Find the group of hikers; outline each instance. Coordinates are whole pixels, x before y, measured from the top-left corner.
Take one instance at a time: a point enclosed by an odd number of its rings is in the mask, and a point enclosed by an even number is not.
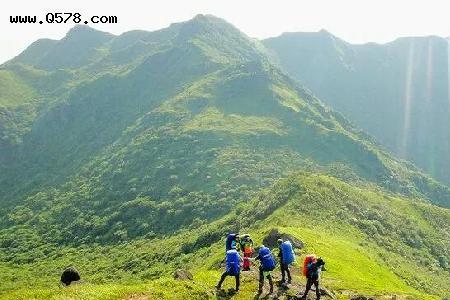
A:
[[[239,292],[240,282],[241,264],[243,271],[249,271],[253,262],[259,261],[259,285],[258,294],[262,294],[265,278],[267,278],[270,286],[270,293],[273,293],[274,287],[273,278],[271,272],[275,270],[277,263],[271,251],[268,247],[261,245],[254,256],[254,244],[249,234],[240,235],[236,233],[229,233],[226,238],[226,255],[225,259],[226,269],[222,275],[216,287],[217,289],[221,289],[222,284],[228,275],[236,278],[236,292]],[[313,255],[309,255],[304,259],[303,274],[307,279],[306,288],[300,299],[305,299],[314,284],[316,295],[316,299],[320,299],[320,292],[319,285],[320,273],[325,270],[324,267],[325,263],[323,259],[317,258]],[[295,253],[292,245],[289,240],[277,239],[278,249],[278,258],[280,266],[281,276],[281,280],[280,285],[287,287],[291,283],[292,279],[290,271],[290,267],[295,261]],[[243,257],[240,255],[242,251]]]

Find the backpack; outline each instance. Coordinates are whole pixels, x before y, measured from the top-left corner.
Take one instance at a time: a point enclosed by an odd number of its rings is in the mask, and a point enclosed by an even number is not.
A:
[[[294,253],[292,245],[290,241],[285,241],[281,244],[282,256],[282,260],[283,264],[292,264],[295,260],[295,253]]]
[[[315,255],[314,254],[306,256],[303,265],[303,275],[307,277],[308,277],[308,273],[310,264],[317,262],[315,261],[317,260]]]
[[[270,253],[270,249],[264,246],[260,248],[259,252],[259,256],[261,263],[261,264],[263,271],[271,271],[275,269],[276,264],[271,252]]]
[[[233,242],[235,242],[236,234],[232,233],[231,233],[227,235],[226,242],[226,251],[234,249],[233,248]]]
[[[241,246],[241,250],[245,253],[252,253],[253,251],[252,246],[253,248],[253,242],[249,236],[248,235],[244,235],[244,236],[241,240],[240,244]]]
[[[237,251],[235,250],[228,250],[226,253],[226,272],[231,275],[234,276],[239,274],[240,272],[240,264],[239,255]]]

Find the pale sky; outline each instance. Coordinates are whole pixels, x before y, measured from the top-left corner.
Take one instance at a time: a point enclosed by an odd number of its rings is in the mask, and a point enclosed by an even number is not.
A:
[[[424,1],[404,0],[266,0],[166,0],[159,1],[143,0],[112,0],[108,1],[78,0],[67,1],[57,0],[43,0],[35,1],[14,0],[2,2],[0,12],[0,64],[18,54],[37,38],[46,38],[61,39],[74,24],[10,24],[9,15],[34,15],[43,20],[47,12],[79,12],[85,18],[95,15],[117,15],[119,24],[101,25],[89,25],[95,28],[117,34],[130,30],[139,29],[151,31],[166,27],[172,23],[187,20],[200,13],[212,14],[225,19],[251,37],[262,38],[276,36],[284,32],[307,31],[317,31],[323,28],[343,39],[353,43],[374,42],[384,43],[402,36],[412,36],[435,35],[446,37],[450,36],[450,2],[446,0],[428,0]]]

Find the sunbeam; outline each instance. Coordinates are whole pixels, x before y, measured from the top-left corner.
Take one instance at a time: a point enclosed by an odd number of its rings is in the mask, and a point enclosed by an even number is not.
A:
[[[407,148],[409,136],[410,121],[411,115],[412,84],[413,74],[413,68],[415,49],[415,42],[411,40],[408,54],[408,58],[406,68],[406,73],[404,90],[403,105],[403,124],[402,129],[399,140],[401,141],[399,151],[401,157],[406,157],[407,153]]]
[[[427,105],[430,103],[433,96],[433,42],[431,38],[429,39],[428,40],[427,57],[426,78],[427,83],[426,88],[426,101]]]

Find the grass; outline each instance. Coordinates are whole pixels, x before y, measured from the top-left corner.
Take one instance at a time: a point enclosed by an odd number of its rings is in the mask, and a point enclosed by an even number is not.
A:
[[[224,114],[215,109],[209,109],[198,115],[184,126],[186,131],[210,131],[223,132],[231,134],[252,134],[256,135],[260,133],[270,133],[278,135],[284,135],[287,133],[280,120],[266,117],[246,116],[235,114]]]
[[[9,107],[16,107],[27,102],[32,99],[35,94],[34,90],[29,86],[23,82],[20,78],[10,71],[4,70],[0,70],[0,106]]]
[[[445,250],[445,236],[438,230],[445,231],[445,227],[438,224],[448,224],[448,211],[426,204],[389,196],[384,193],[356,187],[324,175],[300,175],[284,180],[241,209],[250,213],[264,209],[257,204],[278,201],[279,205],[273,208],[269,215],[253,220],[248,226],[240,230],[250,233],[257,245],[262,244],[262,240],[273,227],[304,242],[305,246],[297,256],[297,263],[291,268],[296,286],[289,292],[296,293],[303,289],[304,279],[301,275],[301,263],[307,254],[313,253],[325,258],[327,271],[323,273],[322,280],[323,286],[333,291],[339,299],[348,299],[348,295],[363,295],[381,297],[391,297],[396,294],[401,299],[440,299],[449,292],[446,282],[448,275],[446,270],[436,269],[435,265],[426,265],[420,258],[429,256],[428,251],[442,243]],[[215,299],[214,286],[223,270],[220,264],[223,258],[223,242],[219,241],[207,246],[192,249],[193,253],[178,255],[167,262],[167,249],[177,250],[186,240],[207,234],[214,234],[215,227],[226,225],[225,218],[223,222],[204,226],[168,239],[145,241],[103,251],[102,261],[95,261],[101,257],[80,252],[78,260],[87,255],[98,271],[84,277],[85,283],[62,289],[57,286],[57,276],[50,277],[48,272],[34,282],[32,265],[25,270],[15,269],[19,277],[27,276],[27,280],[18,281],[17,288],[11,286],[0,295],[0,299],[161,299]],[[252,299],[257,289],[257,272],[250,272],[242,275],[241,291],[227,299]],[[416,229],[421,230],[424,244],[421,248],[410,247],[401,235]],[[177,281],[169,277],[172,269],[186,266],[194,275],[194,281]],[[386,239],[376,237],[378,233],[372,233],[372,227],[361,227],[360,221],[368,222],[382,231],[391,227],[391,232],[385,233],[391,244],[385,245]],[[7,270],[1,274],[4,281],[11,281],[14,276],[14,270]],[[44,260],[35,265],[35,270],[42,270],[50,267],[50,262]],[[234,279],[228,278],[223,287],[226,291],[234,286]],[[107,272],[120,269],[129,275],[113,275]],[[288,202],[276,200],[288,193]],[[71,256],[71,261],[78,261],[75,251]],[[145,266],[153,256],[157,261]],[[248,215],[244,213],[236,217],[240,220]],[[431,291],[438,293],[441,297],[427,294]],[[161,278],[151,280],[160,273]],[[432,214],[433,218],[427,217],[426,213]],[[279,277],[278,270],[273,273]],[[93,251],[101,251],[101,247]]]

